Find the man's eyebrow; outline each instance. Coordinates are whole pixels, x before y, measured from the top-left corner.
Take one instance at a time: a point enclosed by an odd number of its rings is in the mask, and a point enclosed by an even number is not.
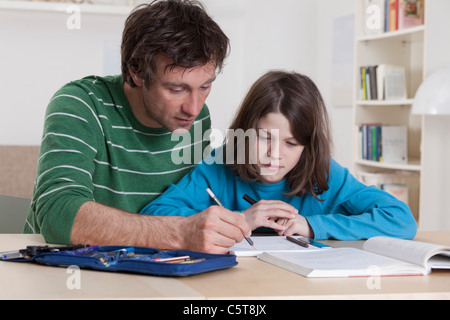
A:
[[[186,83],[170,82],[165,82],[164,81],[163,86],[170,87],[186,87],[187,85]]]
[[[207,84],[209,84],[215,81],[216,80],[216,76],[211,77],[208,81],[207,80],[204,84],[204,85]]]
[[[163,83],[163,85],[167,87],[183,87],[190,88],[190,85],[186,84],[188,83],[180,82],[175,82],[168,81]],[[203,86],[209,84],[210,84],[216,80],[216,77],[214,76],[206,81],[206,82],[201,85]]]

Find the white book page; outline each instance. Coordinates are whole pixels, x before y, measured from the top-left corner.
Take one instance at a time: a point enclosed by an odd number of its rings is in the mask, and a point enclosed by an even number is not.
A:
[[[386,256],[418,265],[427,268],[427,260],[432,256],[448,248],[433,244],[409,240],[405,240],[386,237],[375,237],[366,241],[363,247],[366,250]]]
[[[264,252],[279,252],[302,251],[310,251],[326,249],[327,248],[319,248],[312,246],[306,248],[299,245],[286,240],[286,237],[282,236],[260,236],[256,237],[251,237],[251,238],[255,245],[255,249],[250,246],[246,240],[231,247],[229,252],[238,256],[256,256]],[[295,238],[301,238],[300,236]]]
[[[299,270],[301,274],[310,277],[319,277],[323,276],[330,277],[385,275],[416,274],[425,274],[426,272],[423,268],[404,262],[365,251],[353,248],[336,248],[338,249],[325,250],[318,252],[271,253],[265,254],[280,259],[276,262],[265,258],[264,255],[259,256],[260,259],[273,262],[280,267],[285,267],[292,271]]]
[[[447,251],[447,252],[434,256],[428,260],[428,266],[429,268],[442,269],[450,269],[450,250]]]

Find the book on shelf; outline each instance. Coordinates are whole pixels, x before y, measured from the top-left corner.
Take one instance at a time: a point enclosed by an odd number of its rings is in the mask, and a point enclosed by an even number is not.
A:
[[[398,28],[399,30],[418,26],[423,25],[424,19],[424,0],[399,0],[398,17]]]
[[[423,25],[424,21],[424,0],[364,0],[363,9],[363,15],[364,19],[362,25],[363,35],[367,36],[380,34],[409,28]]]
[[[399,126],[385,125],[374,123],[376,124],[363,124],[360,126],[361,158],[364,160],[395,164],[407,164],[408,160],[407,145],[408,147],[407,126]]]
[[[409,198],[410,190],[409,186],[403,182],[395,181],[395,175],[388,173],[372,173],[359,171],[354,174],[358,180],[368,186],[374,186],[388,193],[409,206],[410,202]]]
[[[385,163],[392,163],[407,164],[408,160],[407,146],[408,146],[407,130],[407,126],[382,126],[381,129],[382,153],[381,157]]]
[[[382,162],[383,161],[382,154],[381,128],[381,124],[365,124],[360,127],[361,139],[362,160],[369,160],[373,161]]]
[[[333,248],[326,250],[322,250],[295,252],[265,252],[257,256],[259,259],[306,277],[315,278],[338,277],[365,277],[415,275],[428,275],[434,269],[450,269],[450,247],[415,241],[398,239],[386,237],[374,237],[365,242],[362,249],[350,248]]]
[[[382,69],[380,70],[378,75],[384,83],[384,100],[400,100],[407,99],[406,82],[405,68],[396,66],[386,65],[382,65]]]
[[[378,187],[382,190],[383,190],[406,204],[409,205],[409,188],[407,185],[397,184],[382,184]]]
[[[390,32],[398,30],[398,10],[399,0],[387,0],[388,4],[387,9],[388,7],[388,16],[387,21],[388,19],[388,25],[386,31]]]
[[[360,66],[360,99],[365,100],[403,100],[407,98],[405,68],[400,66],[396,66],[385,64],[379,64],[381,65],[367,66]]]
[[[374,186],[385,191],[395,197],[409,206],[412,210],[416,208],[419,195],[420,176],[419,173],[409,171],[397,170],[393,171],[378,168],[364,167],[357,170],[354,174],[359,181],[368,186]]]

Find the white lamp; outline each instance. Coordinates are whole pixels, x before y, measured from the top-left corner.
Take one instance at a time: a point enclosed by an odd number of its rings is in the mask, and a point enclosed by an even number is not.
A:
[[[412,114],[433,115],[450,115],[450,67],[438,70],[432,74],[422,83],[417,92],[414,101],[412,109]]]

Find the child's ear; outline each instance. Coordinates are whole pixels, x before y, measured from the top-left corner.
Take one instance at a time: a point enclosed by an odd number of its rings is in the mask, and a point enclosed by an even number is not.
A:
[[[144,82],[144,80],[138,75],[134,69],[130,67],[129,70],[131,76],[134,82],[137,87],[142,87]]]

